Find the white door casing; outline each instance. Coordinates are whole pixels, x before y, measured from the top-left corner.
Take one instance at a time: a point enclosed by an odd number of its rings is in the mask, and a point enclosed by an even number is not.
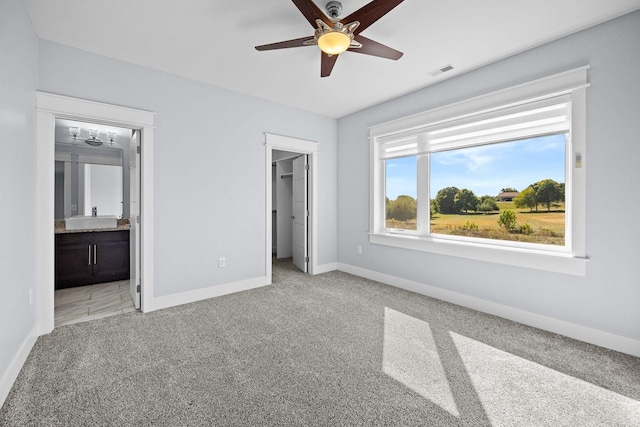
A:
[[[303,155],[293,160],[293,214],[292,218],[293,226],[293,262],[299,269],[306,273],[308,270],[307,238],[308,200],[307,177],[307,170],[308,164],[307,159],[307,155]]]
[[[126,128],[142,130],[141,143],[144,153],[139,166],[141,175],[141,200],[140,207],[142,219],[140,226],[140,276],[143,281],[143,292],[141,302],[142,311],[153,311],[153,157],[154,113],[150,112],[59,95],[36,91],[37,109],[37,177],[36,194],[38,210],[36,229],[38,247],[36,258],[38,277],[38,334],[43,335],[51,332],[54,327],[54,164],[55,155],[54,144],[55,118],[65,118],[92,123],[107,124]]]
[[[308,187],[309,212],[308,223],[308,273],[312,275],[317,273],[317,196],[318,142],[269,133],[265,133],[265,251],[265,276],[269,285],[272,279],[272,168],[273,150],[277,150],[307,154],[309,158]]]

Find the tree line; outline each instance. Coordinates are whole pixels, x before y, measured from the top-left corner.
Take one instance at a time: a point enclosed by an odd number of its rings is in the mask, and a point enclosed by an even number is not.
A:
[[[456,214],[474,212],[482,212],[486,214],[499,210],[495,196],[486,195],[477,196],[470,189],[459,189],[455,187],[447,187],[438,191],[435,198],[430,201],[431,214]],[[513,199],[516,208],[528,208],[532,211],[537,210],[540,205],[545,206],[549,212],[553,204],[565,201],[565,184],[557,182],[551,179],[544,179],[528,186]],[[417,219],[417,200],[407,195],[400,195],[394,200],[386,199],[386,218],[402,221]],[[504,192],[518,192],[515,188],[507,187],[500,190]]]

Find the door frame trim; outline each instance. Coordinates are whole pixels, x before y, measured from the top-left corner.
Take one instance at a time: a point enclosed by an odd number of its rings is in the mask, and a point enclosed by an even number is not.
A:
[[[309,205],[308,236],[307,249],[309,258],[308,271],[311,276],[318,273],[317,263],[317,186],[318,142],[269,133],[265,133],[265,227],[266,231],[265,240],[265,273],[267,284],[272,284],[272,197],[273,193],[272,184],[272,150],[288,151],[301,154],[309,155],[309,181],[308,185],[309,189],[308,200]]]
[[[153,311],[153,159],[154,117],[156,113],[44,92],[36,91],[37,119],[37,182],[36,187],[37,209],[37,223],[36,227],[37,249],[36,259],[38,276],[38,301],[37,314],[39,335],[49,334],[54,328],[54,293],[55,273],[54,202],[55,118],[63,118],[142,130],[141,144],[142,148],[141,169],[141,230],[140,249],[142,289],[141,304],[141,311]]]

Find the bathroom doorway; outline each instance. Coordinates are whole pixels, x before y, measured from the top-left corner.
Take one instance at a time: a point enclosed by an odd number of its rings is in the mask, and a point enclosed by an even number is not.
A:
[[[140,308],[139,235],[138,225],[140,193],[140,130],[62,118],[55,118],[55,140],[54,217],[55,248],[54,327],[131,312]],[[103,227],[102,221],[113,221],[112,225]]]
[[[135,219],[137,229],[135,247],[136,258],[127,257],[126,261],[136,265],[138,283],[135,287],[136,292],[140,294],[140,311],[149,311],[153,309],[153,153],[154,113],[130,108],[41,92],[36,93],[37,105],[37,193],[38,207],[37,227],[38,251],[36,255],[38,272],[40,277],[38,288],[38,335],[50,333],[54,329],[55,279],[55,235],[54,231],[55,207],[55,131],[57,118],[112,127],[136,130],[140,149],[136,148],[136,154],[141,154],[136,165],[139,176],[139,188],[131,194],[138,194],[137,209],[138,214]],[[98,260],[100,274],[103,265],[98,258],[104,257],[105,251],[96,252],[92,242],[84,249],[87,257],[86,261],[88,268],[90,259]],[[109,140],[109,135],[99,135],[100,139]],[[132,142],[136,134],[132,131]],[[129,206],[131,215],[133,206]]]

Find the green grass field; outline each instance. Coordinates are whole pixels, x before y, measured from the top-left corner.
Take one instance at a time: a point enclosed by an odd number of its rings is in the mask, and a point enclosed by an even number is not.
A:
[[[467,214],[448,215],[442,214],[437,214],[431,217],[431,234],[457,235],[502,240],[506,240],[555,245],[564,245],[565,221],[564,205],[554,206],[551,212],[547,212],[546,207],[539,207],[537,212],[531,212],[527,209],[518,209],[514,207],[512,202],[498,202],[500,212],[494,212],[487,214],[471,212]],[[512,209],[516,214],[518,226],[528,222],[532,230],[532,234],[511,233],[498,225],[497,221],[501,212],[506,209]],[[400,221],[389,219],[386,227],[416,230],[416,220]]]

